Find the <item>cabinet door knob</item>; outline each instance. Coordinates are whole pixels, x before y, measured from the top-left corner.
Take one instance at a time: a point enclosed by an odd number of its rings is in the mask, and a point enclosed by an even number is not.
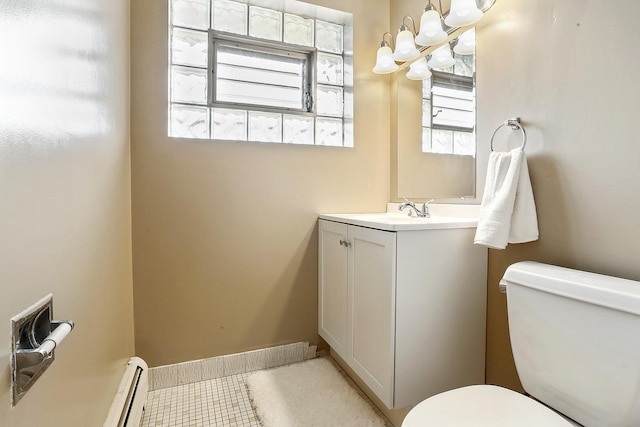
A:
[[[346,240],[342,240],[342,238],[339,243],[341,243],[339,244],[346,247],[350,247],[351,245],[352,244],[348,241]]]

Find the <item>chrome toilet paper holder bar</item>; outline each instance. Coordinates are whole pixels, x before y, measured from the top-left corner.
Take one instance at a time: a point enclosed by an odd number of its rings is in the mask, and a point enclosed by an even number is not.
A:
[[[41,345],[36,348],[22,349],[16,349],[16,363],[18,371],[37,365],[50,358],[53,358],[53,351],[57,346],[73,328],[74,324],[73,321],[66,320],[64,321],[54,321],[50,322],[53,331],[42,341]]]
[[[12,333],[12,405],[15,406],[22,397],[33,385],[36,381],[53,362],[55,358],[55,349],[74,327],[74,322],[69,320],[57,321],[52,321],[53,298],[50,294],[11,319]]]

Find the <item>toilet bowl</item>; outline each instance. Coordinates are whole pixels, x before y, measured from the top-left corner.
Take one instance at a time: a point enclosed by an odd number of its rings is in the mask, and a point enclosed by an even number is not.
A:
[[[438,394],[421,402],[412,409],[402,423],[402,427],[517,427],[575,427],[579,425],[536,401],[521,394],[505,388],[489,385],[476,385],[461,388]]]
[[[509,266],[500,283],[506,288],[510,339],[515,363],[520,380],[529,397],[514,391],[491,385],[472,385],[438,394],[418,403],[405,417],[401,427],[575,427],[640,427],[640,295],[640,282],[590,273],[533,262],[521,262]]]

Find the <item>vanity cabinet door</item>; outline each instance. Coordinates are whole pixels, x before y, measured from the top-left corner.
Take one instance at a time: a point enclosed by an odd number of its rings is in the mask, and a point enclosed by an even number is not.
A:
[[[373,392],[389,407],[393,407],[395,316],[396,233],[349,225],[349,283],[351,290],[350,312],[352,325],[352,332],[348,363]]]
[[[396,233],[323,220],[319,220],[319,334],[389,408],[393,406],[394,370],[396,253]]]
[[[318,320],[319,334],[343,359],[347,360],[348,320],[348,250],[347,243],[348,226],[341,223],[319,220],[319,255]]]

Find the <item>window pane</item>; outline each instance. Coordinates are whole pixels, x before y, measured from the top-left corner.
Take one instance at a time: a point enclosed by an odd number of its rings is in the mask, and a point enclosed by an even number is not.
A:
[[[343,116],[343,88],[330,86],[318,85],[317,90],[317,113],[321,115],[338,116]]]
[[[222,140],[234,140],[247,141],[247,112],[242,110],[235,110],[215,108],[212,111],[212,138]]]
[[[174,137],[195,138],[205,139],[209,137],[209,115],[208,108],[195,106],[172,104],[170,111],[170,136]]]
[[[310,46],[314,45],[314,19],[306,19],[295,15],[284,13],[284,41],[288,43]]]
[[[453,153],[459,155],[466,155],[475,156],[475,136],[473,133],[463,132],[454,131],[454,149]]]
[[[247,35],[247,6],[248,5],[232,1],[224,0],[213,0],[212,21],[212,28],[215,30],[238,34]]]
[[[274,10],[254,6],[250,6],[249,11],[249,36],[272,40],[282,41],[282,13]]]
[[[429,153],[427,152],[432,152],[431,145],[431,128],[425,127],[422,130],[422,152]]]
[[[430,101],[429,99],[423,99],[422,112],[422,126],[425,127],[430,127],[432,126],[431,122],[432,116]]]
[[[454,67],[456,75],[469,76],[469,77],[473,76],[474,70],[475,61],[474,60],[473,55],[459,55],[455,54],[454,56],[456,61],[456,63]]]
[[[209,0],[171,0],[171,20],[173,25],[181,26],[205,30],[209,28]]]
[[[444,130],[432,129],[432,135],[431,152],[436,153],[446,153],[450,154],[453,153],[453,142],[452,131]]]
[[[270,142],[282,142],[282,115],[275,113],[257,112],[249,111],[249,141]]]
[[[431,78],[427,78],[422,81],[422,97],[425,99],[431,99],[431,84],[432,86]]]
[[[320,83],[340,85],[343,85],[343,59],[341,56],[322,53],[318,53],[317,58],[317,82]]]
[[[284,115],[283,134],[283,142],[288,143],[314,145],[314,119],[311,117],[288,115]]]
[[[467,129],[473,129],[475,125],[474,100],[472,92],[465,90],[454,89],[437,86],[433,86],[433,125],[448,126]]]
[[[298,109],[303,109],[304,89],[304,71],[306,67],[306,58],[285,56],[222,45],[218,45],[215,101]]]
[[[171,46],[172,58],[172,64],[179,64],[203,67],[207,67],[208,44],[207,33],[204,32],[188,30],[174,27],[172,31],[172,42]]]
[[[318,117],[316,120],[316,145],[337,146],[343,146],[343,136],[342,131],[343,127],[343,123],[341,119],[324,118]]]
[[[316,23],[316,47],[320,50],[333,53],[341,54],[343,50],[343,26],[317,20]]]
[[[207,89],[206,70],[179,66],[171,66],[171,100],[175,102],[182,102],[198,104],[206,104],[207,98]]]

